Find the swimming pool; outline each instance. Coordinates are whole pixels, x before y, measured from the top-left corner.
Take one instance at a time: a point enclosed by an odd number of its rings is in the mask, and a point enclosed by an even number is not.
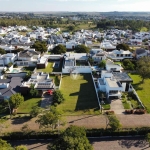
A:
[[[14,69],[10,72],[13,73],[18,73],[20,71],[16,69]]]

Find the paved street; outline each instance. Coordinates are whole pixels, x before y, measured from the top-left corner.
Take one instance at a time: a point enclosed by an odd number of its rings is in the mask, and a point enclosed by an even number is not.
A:
[[[143,137],[125,137],[119,138],[113,137],[111,138],[97,138],[89,139],[91,144],[93,145],[94,149],[95,150],[127,150],[148,150],[150,149],[148,144],[144,139]],[[13,146],[22,145],[20,144],[25,145],[28,147],[28,150],[47,150],[46,148],[49,142],[50,144],[51,140],[26,140],[24,141],[7,141],[10,142]]]

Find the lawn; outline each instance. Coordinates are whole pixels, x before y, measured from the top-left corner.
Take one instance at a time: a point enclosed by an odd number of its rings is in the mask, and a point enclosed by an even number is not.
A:
[[[21,106],[19,107],[17,112],[20,113],[30,113],[31,110],[33,106],[39,106],[40,108],[41,100],[43,98],[31,98],[25,97],[25,100]]]
[[[30,71],[34,71],[35,67],[24,67],[24,71],[29,72]]]
[[[91,74],[80,74],[74,79],[72,76],[68,75],[63,75],[61,86],[61,88],[60,89],[64,96],[65,100],[65,102],[57,106],[58,109],[64,112],[65,115],[74,115],[93,114],[99,114],[99,109],[98,102],[95,91],[94,86],[92,79]]]
[[[147,108],[147,112],[150,113],[150,79],[146,79],[143,84],[141,81],[142,81],[142,80],[140,76],[136,74],[129,74],[129,75],[133,80],[133,86],[137,92],[138,94],[138,95],[146,108]]]
[[[48,62],[48,64],[46,68],[42,69],[37,69],[37,72],[42,72],[51,73],[53,70],[53,62]]]

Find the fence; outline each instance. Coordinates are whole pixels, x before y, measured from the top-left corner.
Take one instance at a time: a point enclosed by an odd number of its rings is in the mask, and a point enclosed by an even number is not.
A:
[[[133,91],[133,92],[137,98],[137,99],[141,106],[145,109],[145,107],[139,97],[137,93],[131,84],[131,87]]]
[[[94,79],[92,73],[91,74],[94,85],[96,93],[96,94],[98,101],[98,103],[101,111],[102,108],[98,94],[98,93]]]

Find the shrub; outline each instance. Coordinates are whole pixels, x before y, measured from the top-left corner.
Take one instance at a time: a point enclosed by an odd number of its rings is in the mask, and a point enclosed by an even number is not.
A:
[[[134,114],[145,114],[146,112],[146,110],[142,109],[136,109],[135,111],[134,109]]]
[[[134,111],[132,110],[125,110],[125,113],[128,114],[133,114]]]
[[[111,111],[106,111],[106,115],[114,115],[115,114],[114,111],[110,110]]]

